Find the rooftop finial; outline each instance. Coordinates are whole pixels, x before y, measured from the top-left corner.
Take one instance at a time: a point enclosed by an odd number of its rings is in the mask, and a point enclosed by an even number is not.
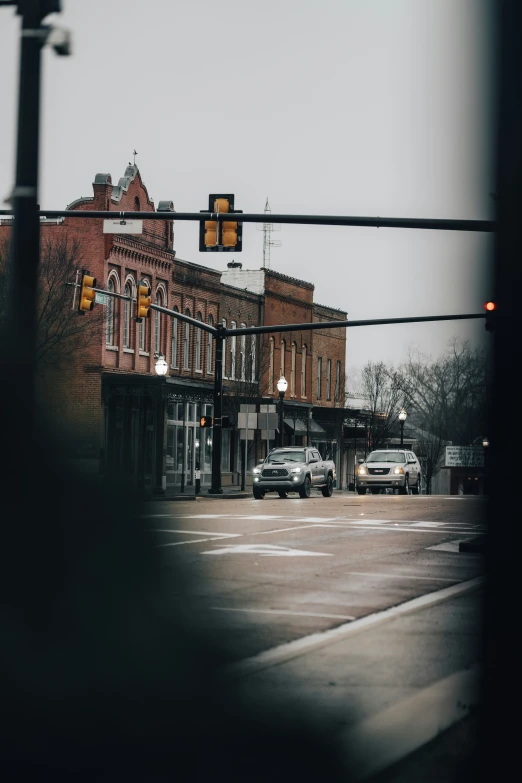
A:
[[[136,155],[138,154],[136,150],[134,150],[133,153],[134,158],[133,161],[133,165],[135,165],[136,159]]]

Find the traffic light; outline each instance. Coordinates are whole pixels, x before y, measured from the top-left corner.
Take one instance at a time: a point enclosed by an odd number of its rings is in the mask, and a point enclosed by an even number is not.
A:
[[[494,327],[496,309],[496,305],[493,301],[489,301],[484,305],[486,312],[485,325],[485,329],[493,333]]]
[[[200,417],[200,427],[205,428],[212,427],[213,425],[213,418],[210,416],[205,415]]]
[[[89,312],[93,309],[95,297],[94,287],[96,286],[96,278],[92,277],[87,270],[82,270],[82,274],[80,286],[80,293],[78,307],[78,312],[83,315],[85,312]]]
[[[200,235],[199,248],[200,252],[242,252],[242,224],[233,220],[220,222],[220,221],[207,220],[200,222]],[[234,210],[234,194],[209,194],[209,210],[200,210],[218,214],[240,214],[243,210]]]
[[[145,281],[143,281],[138,285],[137,314],[136,321],[141,322],[143,318],[146,318],[150,317],[150,307],[151,301],[149,284]]]

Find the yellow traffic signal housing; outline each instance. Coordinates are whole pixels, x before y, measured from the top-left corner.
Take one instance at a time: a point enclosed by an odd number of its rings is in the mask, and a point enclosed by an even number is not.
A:
[[[147,318],[150,317],[150,307],[151,303],[150,290],[148,283],[144,281],[138,285],[137,312],[136,322],[141,322],[143,318]]]
[[[205,227],[204,240],[205,249],[209,249],[217,246],[217,221],[205,221],[204,226]]]
[[[88,271],[84,270],[83,269],[80,286],[80,293],[78,307],[78,312],[83,314],[92,310],[94,305],[95,295],[94,287],[96,286],[96,278],[90,275]]]
[[[200,222],[200,237],[199,248],[200,252],[242,252],[242,224],[235,221],[218,221],[208,220]],[[210,194],[208,212],[219,214],[237,214],[243,211],[234,209],[234,194]]]
[[[212,427],[213,425],[213,418],[210,416],[205,415],[200,417],[200,427],[205,428]]]
[[[235,248],[237,244],[238,240],[237,230],[238,228],[238,222],[233,222],[227,221],[222,223],[222,244],[224,248]]]

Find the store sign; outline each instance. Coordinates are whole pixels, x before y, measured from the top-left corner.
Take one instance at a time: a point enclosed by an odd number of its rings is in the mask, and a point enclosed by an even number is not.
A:
[[[445,467],[484,467],[484,447],[480,446],[445,446]]]

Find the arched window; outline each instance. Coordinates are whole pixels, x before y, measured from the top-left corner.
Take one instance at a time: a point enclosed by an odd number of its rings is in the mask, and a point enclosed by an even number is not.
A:
[[[326,375],[326,399],[331,401],[331,359],[327,358]]]
[[[138,197],[136,196],[134,200],[134,211],[140,211],[140,201]]]
[[[123,336],[123,344],[124,348],[131,348],[131,332],[130,328],[131,310],[131,303],[130,299],[124,299],[124,313]],[[124,289],[124,294],[127,298],[132,296],[132,289],[130,281],[126,281]]]
[[[212,333],[208,332],[207,353],[207,374],[212,374],[213,347],[213,338]],[[213,327],[213,318],[211,314],[208,318],[208,324]]]
[[[295,382],[296,380],[295,376],[296,372],[296,344],[297,343],[293,342],[291,348],[291,361],[290,384],[290,396],[295,398],[296,394],[296,386]]]
[[[242,381],[246,380],[246,335],[241,335],[240,340],[240,378]],[[242,323],[240,328],[246,328],[246,324]]]
[[[307,349],[306,345],[303,345],[301,355],[302,356],[301,363],[301,397],[305,398],[307,396],[306,383],[306,375],[307,353]]]
[[[184,327],[184,335],[183,358],[183,368],[187,370],[190,369],[190,324],[187,322],[185,322]],[[188,308],[187,308],[184,314],[190,317],[190,312]]]
[[[252,333],[251,337],[250,348],[250,378],[251,382],[255,382],[256,378],[256,335]]]
[[[271,337],[269,341],[269,367],[268,390],[269,392],[273,392],[274,388],[274,358],[275,340]]]
[[[110,296],[109,295],[106,307],[106,344],[111,346],[114,345],[114,297]],[[109,292],[116,292],[116,287],[114,278],[111,276],[108,281],[107,288]]]
[[[161,354],[161,325],[162,313],[155,310],[154,313],[154,350],[155,354]],[[163,307],[163,294],[160,288],[156,292],[156,304]]]
[[[202,344],[201,346],[202,331],[200,328],[196,328],[196,353],[195,368],[197,372],[202,372]],[[202,317],[201,312],[197,312],[197,320],[202,321]]]
[[[225,337],[222,343],[222,374],[223,378],[228,378],[227,371],[228,366],[227,365],[227,341]],[[226,330],[227,326],[227,322],[226,319],[222,319],[222,325]]]
[[[172,327],[171,350],[171,368],[178,368],[178,319],[174,317],[172,319]],[[179,312],[177,306],[174,306],[174,312]]]
[[[230,378],[235,380],[236,374],[236,337],[234,334],[230,339]],[[236,329],[236,322],[232,320],[231,325],[231,329]]]
[[[139,326],[139,350],[143,352],[147,352],[147,345],[146,340],[147,328],[146,323],[148,319],[141,319]]]
[[[283,377],[285,374],[285,357],[286,345],[285,340],[281,340],[280,349],[280,377]]]

